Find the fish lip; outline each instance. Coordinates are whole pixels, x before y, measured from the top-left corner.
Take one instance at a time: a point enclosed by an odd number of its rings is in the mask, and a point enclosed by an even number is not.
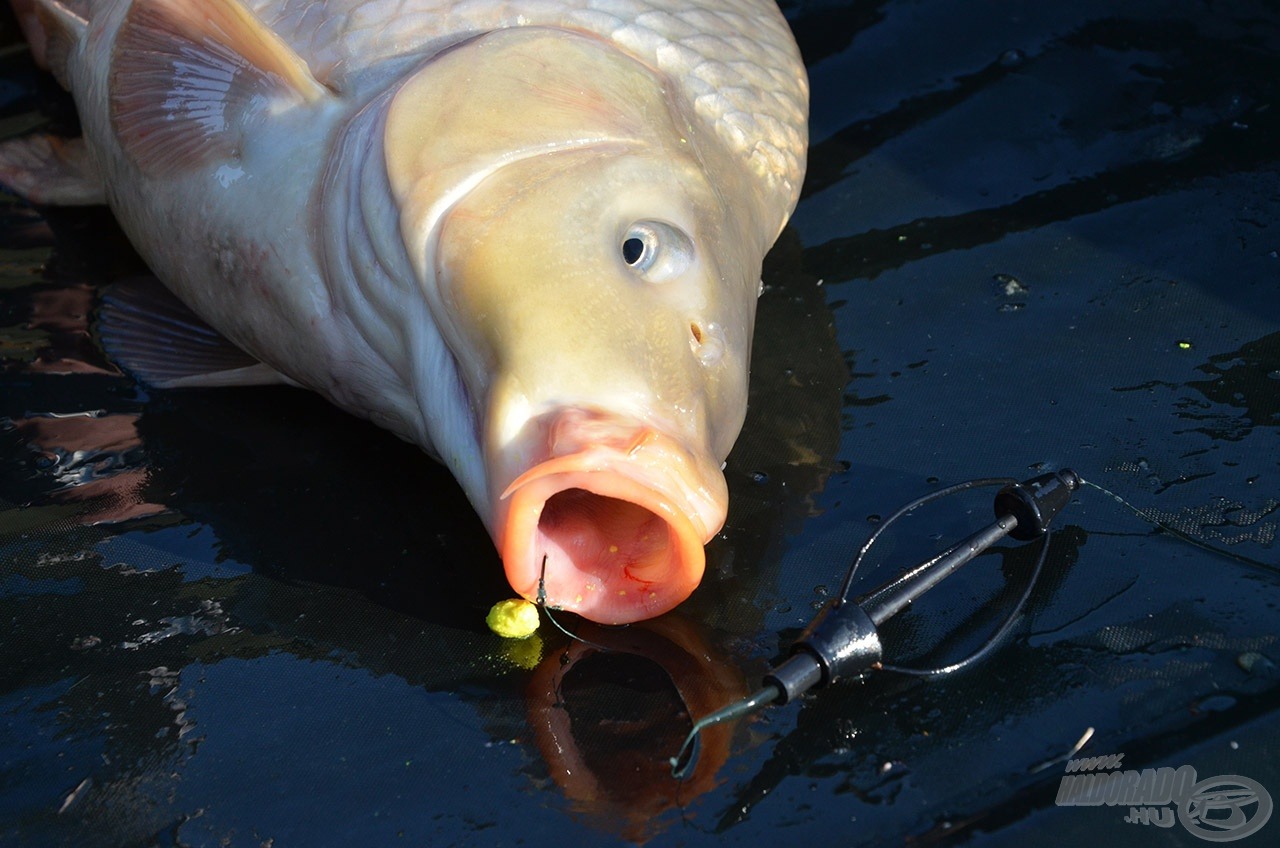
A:
[[[576,410],[559,414],[549,428],[544,455],[507,485],[497,503],[496,539],[510,584],[522,596],[556,609],[567,609],[599,623],[623,624],[655,617],[677,606],[698,586],[705,569],[704,545],[722,527],[727,507],[727,490],[718,466],[672,437],[650,427],[608,419],[605,427],[614,437],[600,437],[601,416]],[[593,440],[583,443],[578,437],[584,433]]]

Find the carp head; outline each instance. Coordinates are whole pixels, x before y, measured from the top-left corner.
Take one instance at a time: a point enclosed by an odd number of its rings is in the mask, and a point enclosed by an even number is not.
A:
[[[520,595],[606,623],[625,623],[659,615],[687,598],[705,570],[703,545],[722,527],[727,509],[727,489],[721,468],[745,418],[751,336],[762,260],[789,211],[694,109],[672,81],[601,39],[565,30],[517,27],[488,34],[448,50],[404,83],[388,106],[384,142],[387,171],[410,261],[473,407],[476,447],[483,455],[485,492],[467,492],[491,529],[511,585]]]

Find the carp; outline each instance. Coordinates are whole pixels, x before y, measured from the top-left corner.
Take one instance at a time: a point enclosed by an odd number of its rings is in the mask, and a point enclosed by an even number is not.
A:
[[[685,599],[702,579],[705,543],[724,525],[728,496],[722,468],[745,416],[750,348],[763,258],[795,208],[806,162],[807,77],[793,37],[773,0],[15,0],[15,9],[36,60],[72,92],[84,134],[75,140],[33,135],[0,144],[0,181],[35,204],[107,204],[165,289],[124,289],[101,307],[102,342],[141,381],[159,388],[280,383],[308,388],[426,450],[449,468],[489,529],[515,592],[608,624],[659,616]]]

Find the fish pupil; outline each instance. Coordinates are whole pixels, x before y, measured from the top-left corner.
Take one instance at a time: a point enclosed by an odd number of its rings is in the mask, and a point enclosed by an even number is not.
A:
[[[643,255],[645,250],[645,243],[641,238],[635,237],[630,237],[623,242],[622,249],[623,260],[629,265],[633,265],[637,264]]]

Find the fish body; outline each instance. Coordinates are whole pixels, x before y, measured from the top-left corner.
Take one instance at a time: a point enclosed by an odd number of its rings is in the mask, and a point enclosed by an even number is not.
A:
[[[83,139],[28,138],[0,145],[0,179],[37,202],[106,202],[160,281],[218,337],[196,329],[196,322],[141,299],[120,301],[104,318],[104,337],[139,375],[163,387],[281,382],[303,386],[421,446],[448,466],[491,531],[513,587],[522,595],[608,623],[639,620],[671,609],[695,588],[703,572],[703,545],[723,525],[727,496],[721,469],[745,415],[748,361],[761,261],[795,206],[804,169],[808,85],[795,43],[773,0],[327,0],[16,0],[16,9],[36,56],[71,90],[81,117]]]

